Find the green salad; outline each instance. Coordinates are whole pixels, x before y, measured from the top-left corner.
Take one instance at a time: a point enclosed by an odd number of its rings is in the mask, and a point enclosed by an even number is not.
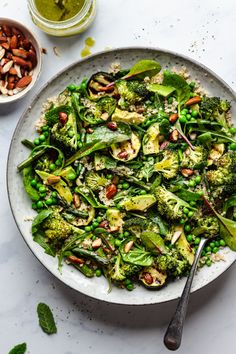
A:
[[[32,234],[34,241],[40,244],[50,256],[58,257],[60,268],[64,261],[87,277],[105,276],[109,283],[132,291],[136,281],[151,289],[159,289],[171,280],[188,274],[194,259],[194,254],[202,236],[209,238],[200,258],[200,267],[223,259],[220,249],[227,246],[236,251],[236,214],[233,210],[236,206],[236,141],[234,137],[236,130],[231,124],[230,103],[221,97],[211,97],[200,88],[198,81],[191,81],[184,72],[173,70],[162,70],[158,62],[151,60],[141,60],[130,69],[113,72],[97,72],[77,85],[72,83],[56,97],[49,100],[43,114],[36,125],[39,136],[33,141],[27,140],[21,141],[29,150],[29,157],[17,166],[22,174],[24,187],[32,202],[32,208],[38,212],[32,223]]]

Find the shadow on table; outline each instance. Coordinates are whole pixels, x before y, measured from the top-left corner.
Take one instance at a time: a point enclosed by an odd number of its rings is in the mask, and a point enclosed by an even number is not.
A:
[[[121,326],[124,328],[136,329],[156,327],[157,328],[167,325],[175,310],[177,304],[177,300],[165,303],[153,305],[133,306],[112,304],[92,299],[84,295],[80,294],[60,283],[57,287],[57,291],[59,291],[66,301],[70,302],[73,301],[73,303],[80,311],[90,313],[91,319],[95,319],[98,323],[101,322],[109,326]],[[225,287],[230,280],[231,272],[234,270],[231,268],[216,280],[204,288],[199,290],[191,295],[188,314],[188,319],[198,312],[204,312],[211,302],[223,292]]]

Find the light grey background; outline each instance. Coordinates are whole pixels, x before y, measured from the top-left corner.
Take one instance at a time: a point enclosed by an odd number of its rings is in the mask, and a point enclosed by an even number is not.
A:
[[[69,289],[49,274],[30,252],[20,235],[13,220],[8,203],[5,178],[6,162],[10,140],[16,124],[21,114],[27,106],[31,96],[53,75],[67,65],[80,58],[80,52],[84,45],[84,39],[91,35],[97,42],[91,51],[96,52],[107,48],[132,45],[157,46],[175,51],[191,56],[209,67],[222,77],[235,90],[236,58],[235,36],[236,24],[235,2],[231,0],[207,0],[203,1],[187,0],[171,1],[149,0],[98,0],[98,12],[95,22],[87,32],[80,36],[63,39],[48,37],[37,29],[33,24],[28,13],[26,1],[0,0],[1,17],[12,17],[28,25],[38,36],[43,47],[47,49],[48,54],[43,56],[43,69],[41,77],[33,92],[18,103],[0,108],[0,226],[0,354],[7,354],[10,348],[16,344],[26,340],[30,354],[85,354],[89,353],[144,354],[167,353],[162,343],[163,334],[176,305],[175,302],[147,307],[133,307],[112,305],[92,300]],[[179,353],[183,354],[218,353],[235,354],[234,339],[236,328],[236,288],[235,281],[236,269],[234,265],[230,270],[209,286],[192,295],[185,327],[183,343]],[[46,302],[53,308],[58,328],[58,334],[50,337],[43,333],[37,324],[36,307],[39,302]],[[55,56],[53,49],[56,45],[61,56]]]

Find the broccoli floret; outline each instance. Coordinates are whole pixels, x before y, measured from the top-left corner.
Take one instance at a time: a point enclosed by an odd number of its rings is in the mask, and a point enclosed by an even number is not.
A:
[[[183,209],[186,207],[186,208],[190,209],[194,209],[188,203],[181,199],[171,192],[167,190],[164,186],[160,186],[156,189],[155,193],[157,200],[157,206],[159,213],[163,216],[172,220],[175,220],[183,217],[184,215]]]
[[[144,83],[137,80],[125,81],[127,80],[118,80],[116,84],[119,93],[121,97],[119,104],[126,102],[130,104],[134,104],[141,101],[149,95],[150,93],[147,89],[145,84]]]
[[[207,178],[208,181],[211,186],[223,186],[224,184],[225,191],[228,190],[230,191],[232,189],[231,186],[235,189],[235,182],[236,178],[235,174],[236,170],[236,154],[233,152],[228,152],[223,155],[217,160],[216,165],[217,169],[213,170],[209,170],[206,174]]]
[[[219,97],[205,97],[201,103],[200,108],[200,110],[202,115],[205,119],[218,122],[222,127],[225,132],[228,133],[229,131],[229,125],[228,125],[226,113],[228,112],[230,108],[230,104],[228,101],[220,99]]]
[[[96,107],[100,115],[100,116],[104,113],[108,113],[109,118],[110,117],[114,111],[116,107],[117,101],[112,97],[107,96],[100,98],[96,103]]]
[[[205,216],[207,217],[203,217],[197,220],[197,225],[199,225],[195,228],[194,228],[192,233],[196,236],[203,234],[204,234],[204,237],[209,237],[209,238],[217,236],[219,233],[219,223],[217,218],[213,216]]]
[[[110,272],[110,276],[113,281],[118,281],[118,282],[131,277],[138,273],[142,268],[142,266],[134,265],[126,263],[122,261],[120,253],[117,256],[114,266],[111,270]]]
[[[178,153],[174,151],[166,150],[164,150],[163,155],[163,159],[155,164],[154,167],[155,171],[162,173],[163,176],[168,179],[175,177],[177,175],[179,167],[179,162]]]
[[[105,178],[103,174],[99,174],[94,171],[90,171],[86,176],[85,180],[86,184],[91,190],[95,191],[99,190],[104,187],[109,186],[107,185],[111,182],[109,180]]]
[[[183,152],[182,162],[181,160],[181,166],[185,168],[195,169],[199,169],[205,167],[207,163],[208,152],[207,151],[204,147],[200,146],[198,146],[193,150],[189,148],[187,149]]]
[[[157,267],[161,272],[165,272],[170,276],[177,277],[182,276],[186,274],[190,267],[190,266],[187,260],[182,257],[176,250],[172,250],[174,251],[171,251],[167,254],[161,255],[161,256],[157,258]]]
[[[151,222],[146,219],[141,218],[137,217],[133,217],[125,221],[123,228],[128,231],[133,235],[137,237],[139,237],[143,231],[152,231],[158,233],[159,233],[159,228],[157,224]]]
[[[59,208],[53,208],[53,213],[49,215],[49,217],[44,220],[42,224],[42,230],[43,228],[45,234],[48,238],[49,239],[53,241],[56,240],[60,241],[66,239],[70,236],[79,231],[77,228],[67,222],[61,215],[58,209]]]
[[[69,155],[77,150],[77,130],[76,117],[73,111],[68,116],[68,121],[64,124],[63,125],[60,121],[54,125],[51,130],[51,139],[53,143],[65,152],[65,155]]]

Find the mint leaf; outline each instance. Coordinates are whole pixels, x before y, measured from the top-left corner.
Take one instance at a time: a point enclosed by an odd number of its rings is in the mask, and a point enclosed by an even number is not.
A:
[[[12,348],[8,354],[24,354],[26,351],[27,347],[26,343],[22,343],[17,345],[13,348]]]
[[[38,318],[39,320],[39,324],[44,332],[48,334],[53,334],[57,332],[57,330],[53,315],[51,310],[48,305],[47,305],[44,303],[39,303],[37,307]]]

